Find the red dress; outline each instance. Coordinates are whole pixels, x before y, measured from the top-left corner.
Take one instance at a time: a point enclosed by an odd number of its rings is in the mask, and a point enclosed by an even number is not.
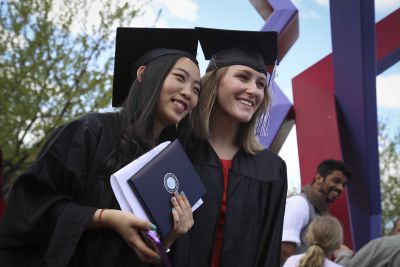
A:
[[[215,235],[214,242],[213,255],[211,259],[211,267],[219,267],[222,246],[224,230],[224,220],[226,208],[226,200],[227,190],[228,178],[229,168],[230,170],[232,164],[232,160],[226,160],[220,159],[223,169],[223,179],[224,187],[221,204],[220,209],[220,215]]]

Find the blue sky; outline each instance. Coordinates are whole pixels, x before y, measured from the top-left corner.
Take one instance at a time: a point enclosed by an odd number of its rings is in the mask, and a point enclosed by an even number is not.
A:
[[[142,11],[142,16],[135,19],[131,26],[175,27],[180,28],[198,26],[242,30],[260,30],[264,24],[263,20],[248,0],[151,0]],[[299,10],[300,20],[300,35],[298,40],[280,63],[278,70],[277,83],[291,101],[292,95],[291,79],[332,52],[329,10],[329,0],[292,0]],[[386,118],[389,128],[392,132],[400,126],[400,87],[400,63],[398,63],[377,77],[377,93],[378,115]],[[294,127],[281,151],[280,155],[286,160],[288,167],[289,187],[299,189],[299,171],[295,131]],[[400,7],[399,0],[375,0],[375,16],[378,21]],[[199,56],[201,63],[200,67],[203,74],[207,63]],[[161,8],[160,16],[156,19]]]

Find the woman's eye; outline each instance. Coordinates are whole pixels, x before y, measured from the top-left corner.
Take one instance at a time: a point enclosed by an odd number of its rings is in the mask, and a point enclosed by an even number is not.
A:
[[[247,81],[248,79],[249,78],[245,75],[237,75],[238,78],[243,81]]]
[[[259,82],[258,84],[257,82],[257,87],[261,89],[264,89],[266,86],[267,85],[263,82]]]
[[[177,73],[175,73],[175,77],[176,76],[178,80],[183,81],[185,81],[185,76],[181,74]]]

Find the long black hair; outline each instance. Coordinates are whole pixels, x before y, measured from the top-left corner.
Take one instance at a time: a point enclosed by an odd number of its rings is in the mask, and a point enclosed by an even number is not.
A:
[[[166,55],[152,61],[147,65],[140,82],[136,79],[130,88],[129,93],[121,111],[121,129],[114,149],[107,163],[108,169],[114,171],[124,166],[152,148],[158,143],[167,140],[171,140],[176,138],[176,125],[172,125],[168,126],[162,130],[160,135],[156,136],[155,130],[155,125],[157,109],[157,105],[162,87],[166,77],[169,73],[175,64],[182,55]]]

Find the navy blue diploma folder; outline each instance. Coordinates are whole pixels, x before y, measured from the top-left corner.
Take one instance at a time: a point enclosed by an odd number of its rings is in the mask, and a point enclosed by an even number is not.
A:
[[[187,155],[178,140],[171,143],[134,175],[128,179],[128,183],[141,203],[148,216],[157,227],[157,230],[163,239],[171,230],[173,226],[171,197],[176,190],[178,194],[183,190],[192,207],[203,195],[206,191],[202,182]]]

